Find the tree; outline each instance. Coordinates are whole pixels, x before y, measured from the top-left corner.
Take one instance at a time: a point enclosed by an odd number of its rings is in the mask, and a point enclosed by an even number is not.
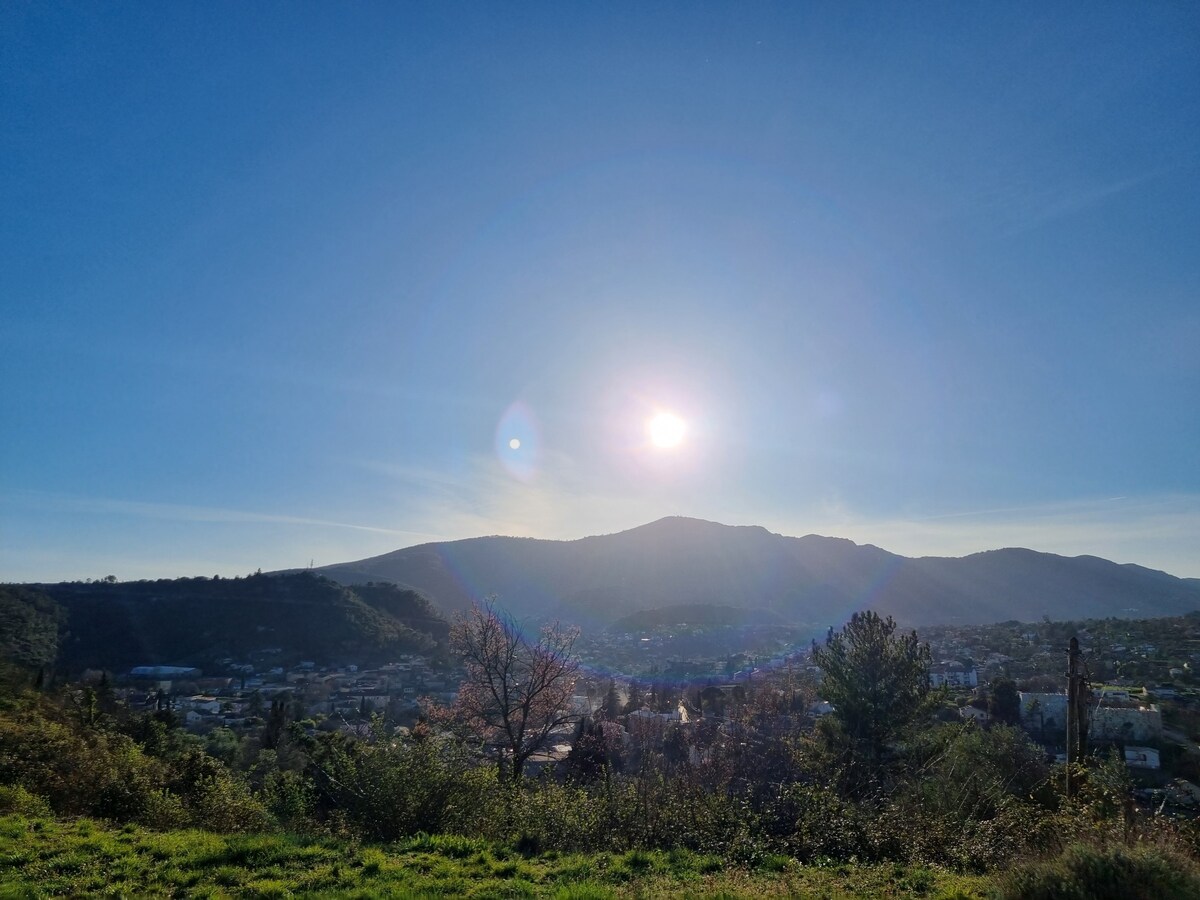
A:
[[[625,706],[624,711],[628,713],[642,708],[645,702],[643,689],[640,683],[636,680],[631,680],[629,687],[629,693],[628,700]]]
[[[836,728],[824,727],[825,738],[834,748],[844,752],[848,781],[861,787],[864,779],[872,781],[877,777],[889,746],[895,742],[903,730],[929,712],[940,696],[931,692],[928,673],[931,660],[928,645],[919,642],[915,631],[897,636],[895,622],[890,616],[885,619],[870,610],[854,614],[841,632],[829,634],[824,647],[814,646],[814,661],[823,671],[822,696],[835,707],[831,717]]]
[[[614,681],[610,679],[604,702],[601,708],[605,718],[610,721],[615,720],[622,712],[622,703]]]
[[[272,699],[269,715],[261,733],[261,744],[264,749],[277,750],[285,739],[287,726],[291,720],[288,704],[284,697],[277,697]]]
[[[614,770],[619,771],[621,766],[621,728],[614,723],[587,715],[580,721],[575,741],[567,758],[567,769],[570,777],[581,783],[607,782]]]
[[[702,715],[706,708],[713,717],[718,716],[723,709],[724,703],[724,694],[720,688],[714,685],[709,685],[700,692],[700,702]]]
[[[451,630],[451,648],[466,667],[466,676],[459,689],[457,701],[446,713],[453,721],[461,722],[487,742],[499,745],[499,776],[502,781],[519,779],[527,758],[546,745],[552,730],[575,719],[569,708],[580,666],[572,656],[579,630],[562,628],[556,623],[546,626],[535,637],[525,638],[513,617],[497,608],[492,600],[485,600],[457,618]]]
[[[988,701],[988,710],[994,720],[1005,724],[1014,725],[1020,725],[1020,698],[1014,681],[1009,678],[999,678],[993,681]]]

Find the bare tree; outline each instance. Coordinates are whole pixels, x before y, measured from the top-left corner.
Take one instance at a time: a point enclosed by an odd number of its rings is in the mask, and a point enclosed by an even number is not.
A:
[[[534,636],[524,636],[515,620],[488,598],[457,617],[451,629],[451,648],[464,664],[467,672],[455,703],[445,714],[500,748],[499,775],[502,781],[520,778],[526,759],[546,745],[553,729],[576,718],[569,709],[580,667],[572,654],[579,630],[559,627],[558,622],[544,627]]]

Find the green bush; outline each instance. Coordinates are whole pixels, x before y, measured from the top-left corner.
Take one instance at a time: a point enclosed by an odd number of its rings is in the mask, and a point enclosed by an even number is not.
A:
[[[87,815],[119,821],[141,821],[150,801],[150,794],[163,785],[164,771],[161,761],[147,756],[133,740],[123,734],[85,728],[49,717],[32,705],[19,716],[0,718],[0,780],[12,786],[20,786],[48,801],[52,809],[59,815]]]
[[[296,831],[307,831],[311,828],[314,803],[313,788],[311,782],[299,773],[290,771],[277,771],[266,775],[259,798],[266,808],[283,826]]]
[[[999,885],[999,897],[1003,900],[1194,900],[1200,896],[1200,870],[1193,861],[1167,848],[1141,845],[1135,847],[1075,845],[1068,848],[1056,859],[1019,866],[1002,878]]]
[[[271,824],[271,818],[264,806],[243,784],[229,774],[207,782],[202,793],[194,799],[191,805],[193,824],[198,827],[220,832],[244,832],[266,830]]]
[[[141,823],[152,828],[163,830],[183,828],[190,824],[191,818],[179,797],[165,790],[157,790],[149,793],[146,804],[139,818]]]
[[[19,785],[14,787],[6,786],[0,786],[0,814],[17,814],[32,818],[48,818],[52,816],[53,812],[48,802],[43,798],[31,793]]]
[[[792,811],[794,824],[786,843],[792,854],[801,860],[867,858],[872,856],[868,817],[857,803],[841,798],[830,786],[794,784],[785,791],[783,802]]]
[[[475,833],[488,818],[496,788],[494,768],[476,766],[467,749],[455,741],[430,738],[399,738],[384,734],[381,727],[370,741],[353,741],[339,734],[322,734],[309,740],[306,748],[312,760],[307,773],[313,785],[313,813],[328,821],[342,820],[365,838],[388,841],[421,833]]]

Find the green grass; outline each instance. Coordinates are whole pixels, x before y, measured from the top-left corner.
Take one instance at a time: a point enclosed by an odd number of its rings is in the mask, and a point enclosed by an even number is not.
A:
[[[668,852],[632,850],[623,854],[528,854],[475,839],[424,835],[390,846],[368,846],[285,835],[221,835],[197,831],[155,832],[131,827],[117,828],[86,820],[60,821],[0,815],[0,897],[105,896],[172,897],[321,897],[364,898],[378,896],[500,898],[542,897],[575,900],[645,896],[705,897],[924,898],[983,898],[989,896],[987,880],[920,866],[801,866],[789,857],[768,856],[755,868],[729,868],[717,857],[680,850]]]

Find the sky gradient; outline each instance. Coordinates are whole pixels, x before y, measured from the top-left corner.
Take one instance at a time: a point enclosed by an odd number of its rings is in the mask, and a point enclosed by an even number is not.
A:
[[[0,581],[238,573],[350,560],[425,541],[499,533],[563,539],[620,530],[669,514],[843,536],[909,555],[955,555],[1003,546],[1102,556],[1200,578],[1200,7],[1195,4],[607,4],[9,3],[0,14]],[[644,425],[660,409],[688,423],[679,448],[653,448]]]

